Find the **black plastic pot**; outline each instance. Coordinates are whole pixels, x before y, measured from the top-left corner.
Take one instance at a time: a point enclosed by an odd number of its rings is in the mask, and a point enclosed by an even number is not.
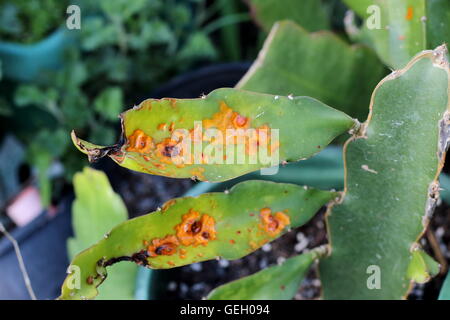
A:
[[[227,63],[214,65],[202,68],[195,71],[186,73],[175,78],[171,81],[157,89],[152,94],[152,98],[161,98],[165,97],[180,98],[196,98],[203,94],[207,94],[215,89],[225,87],[234,87],[251,65],[250,63],[242,62],[238,62],[236,63]]]
[[[66,250],[66,242],[68,237],[72,236],[70,207],[71,203],[71,199],[67,199],[62,202],[56,215],[50,217],[46,211],[24,227],[14,229],[11,233],[18,243],[28,272],[33,289],[38,299],[53,299],[59,296],[60,292],[60,287],[66,275],[66,269],[69,263]],[[17,300],[25,300],[30,298],[26,288],[12,244],[5,236],[0,239],[0,299]]]

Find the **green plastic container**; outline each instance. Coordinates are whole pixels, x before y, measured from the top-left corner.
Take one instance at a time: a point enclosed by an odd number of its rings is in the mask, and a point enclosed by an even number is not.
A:
[[[50,70],[54,70],[60,67],[63,62],[64,51],[70,46],[74,44],[78,31],[74,30],[69,30],[65,28],[60,28],[44,39],[34,44],[23,44],[8,42],[0,42],[0,59],[2,62],[2,67],[3,77],[12,80],[22,82],[27,82],[35,80],[44,72]]]

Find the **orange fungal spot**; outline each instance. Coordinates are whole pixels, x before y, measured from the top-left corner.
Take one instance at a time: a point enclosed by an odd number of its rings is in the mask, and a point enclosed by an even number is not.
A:
[[[409,21],[413,19],[414,11],[413,7],[411,6],[410,5],[407,9],[407,13],[405,18]]]
[[[169,200],[163,204],[161,209],[162,211],[163,212],[164,212],[170,207],[176,203],[176,200],[174,199],[170,199],[172,200]]]
[[[171,255],[175,254],[179,245],[179,242],[177,238],[173,235],[167,235],[166,237],[153,239],[151,245],[147,247],[147,251],[150,257],[154,257],[162,255]]]
[[[249,118],[246,117],[231,109],[224,101],[220,102],[219,111],[213,115],[211,119],[204,119],[202,122],[203,128],[208,129],[214,127],[221,131],[224,135],[226,133],[226,129],[234,129],[245,128],[249,127],[250,122]]]
[[[162,123],[158,125],[157,129],[161,131],[165,131],[167,129],[167,125],[166,123]]]
[[[164,170],[165,169],[165,165],[164,164],[154,163],[154,166],[159,169]]]
[[[138,129],[136,129],[133,133],[133,134],[128,137],[128,144],[129,144],[126,150],[126,151],[131,152],[137,152],[142,154],[145,153],[150,153],[154,147],[153,140],[151,137],[146,135],[142,130]]]
[[[182,147],[180,143],[170,138],[165,138],[162,142],[157,144],[156,147],[156,156],[160,158],[162,163],[163,162],[167,163],[169,164],[175,162],[177,160],[179,160],[182,155]]]
[[[188,252],[184,249],[180,249],[179,251],[181,260],[182,259],[185,259],[186,257],[186,253]]]
[[[199,178],[203,180],[204,180],[204,174],[205,168],[199,167],[192,169],[191,172],[192,176]]]
[[[260,217],[261,221],[260,228],[268,234],[269,236],[274,237],[278,235],[286,226],[290,224],[290,220],[289,216],[282,212],[276,212],[273,216],[270,208],[264,208],[260,210]]]
[[[169,101],[172,108],[176,108],[177,99],[173,98],[164,98]]]
[[[216,237],[215,224],[214,218],[205,214],[201,215],[198,211],[196,211],[191,208],[187,214],[183,215],[181,223],[175,227],[177,236],[179,240],[183,245],[187,246],[192,245],[196,246],[200,244],[205,245],[211,240],[214,240]]]
[[[239,128],[244,128],[246,125],[248,121],[248,118],[240,115],[236,113],[234,113],[232,118],[233,118],[232,122],[233,122],[234,127]]]

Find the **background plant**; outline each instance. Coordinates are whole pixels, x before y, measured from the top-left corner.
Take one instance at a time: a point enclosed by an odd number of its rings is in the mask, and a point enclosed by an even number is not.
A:
[[[76,198],[72,206],[72,216],[74,233],[74,237],[68,239],[67,246],[70,259],[85,248],[94,244],[109,231],[112,227],[124,221],[129,217],[125,205],[119,195],[114,192],[109,184],[107,176],[103,172],[85,167],[83,171],[75,174],[73,179]],[[97,299],[133,299],[134,295],[134,281],[137,271],[137,266],[130,264],[117,264],[109,270],[109,280],[102,289]]]
[[[59,70],[46,72],[33,82],[17,85],[4,82],[2,91],[6,92],[0,101],[2,113],[2,129],[6,132],[13,132],[27,147],[27,160],[36,170],[44,204],[49,204],[52,194],[54,199],[58,199],[62,189],[75,173],[87,163],[75,155],[69,144],[68,133],[74,128],[100,143],[111,144],[117,137],[117,115],[125,105],[133,105],[173,76],[201,64],[227,59],[226,54],[220,54],[211,40],[211,33],[247,19],[244,15],[232,11],[227,14],[222,5],[207,6],[204,0],[177,1],[141,0],[131,2],[125,1],[76,1],[82,12],[82,29],[66,33],[77,38],[67,51],[64,64]],[[35,11],[36,1],[25,1],[15,4],[6,1],[3,5],[16,13],[17,24],[25,26],[16,29],[16,36],[7,39],[23,42],[37,41],[64,22],[66,17],[64,3],[59,1],[46,1],[43,5],[49,10],[36,10],[44,16],[32,23],[38,24],[43,19],[59,22],[53,24],[47,23],[45,32],[36,26],[28,27],[28,14]],[[3,23],[12,28],[5,16]],[[30,117],[34,119],[31,125],[25,120]],[[41,12],[50,12],[51,19]]]
[[[0,4],[0,38],[4,41],[11,41],[29,44],[40,40],[60,26],[61,22],[61,17],[64,16],[67,6],[67,1],[39,0],[19,0],[17,1],[2,1]]]

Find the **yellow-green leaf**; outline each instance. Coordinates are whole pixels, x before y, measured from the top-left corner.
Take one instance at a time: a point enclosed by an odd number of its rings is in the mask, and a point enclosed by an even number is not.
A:
[[[238,259],[254,251],[266,243],[279,237],[288,230],[306,223],[320,207],[336,197],[337,193],[305,188],[297,185],[276,183],[264,181],[247,181],[237,185],[225,193],[207,193],[197,197],[187,197],[170,200],[159,211],[127,221],[117,226],[96,244],[77,255],[71,263],[71,270],[76,270],[66,278],[62,288],[61,299],[73,299],[94,298],[97,294],[97,287],[106,279],[106,267],[121,261],[132,261],[150,268],[169,268],[221,257],[228,259]],[[77,282],[81,287],[76,287]]]
[[[336,137],[357,125],[356,121],[345,114],[309,97],[286,97],[263,94],[234,89],[217,89],[204,98],[192,99],[147,99],[138,106],[121,114],[123,135],[119,143],[110,147],[97,146],[82,140],[72,134],[73,141],[80,151],[87,154],[92,161],[107,155],[121,166],[141,172],[178,178],[194,177],[203,181],[224,181],[263,168],[269,168],[284,161],[295,161],[309,157],[320,151]],[[234,135],[242,137],[236,139]]]
[[[213,290],[208,296],[208,300],[285,300],[292,299],[298,291],[299,287],[311,265],[318,256],[316,250],[308,253],[287,259],[280,265],[267,268],[254,274],[234,281],[221,286]]]

